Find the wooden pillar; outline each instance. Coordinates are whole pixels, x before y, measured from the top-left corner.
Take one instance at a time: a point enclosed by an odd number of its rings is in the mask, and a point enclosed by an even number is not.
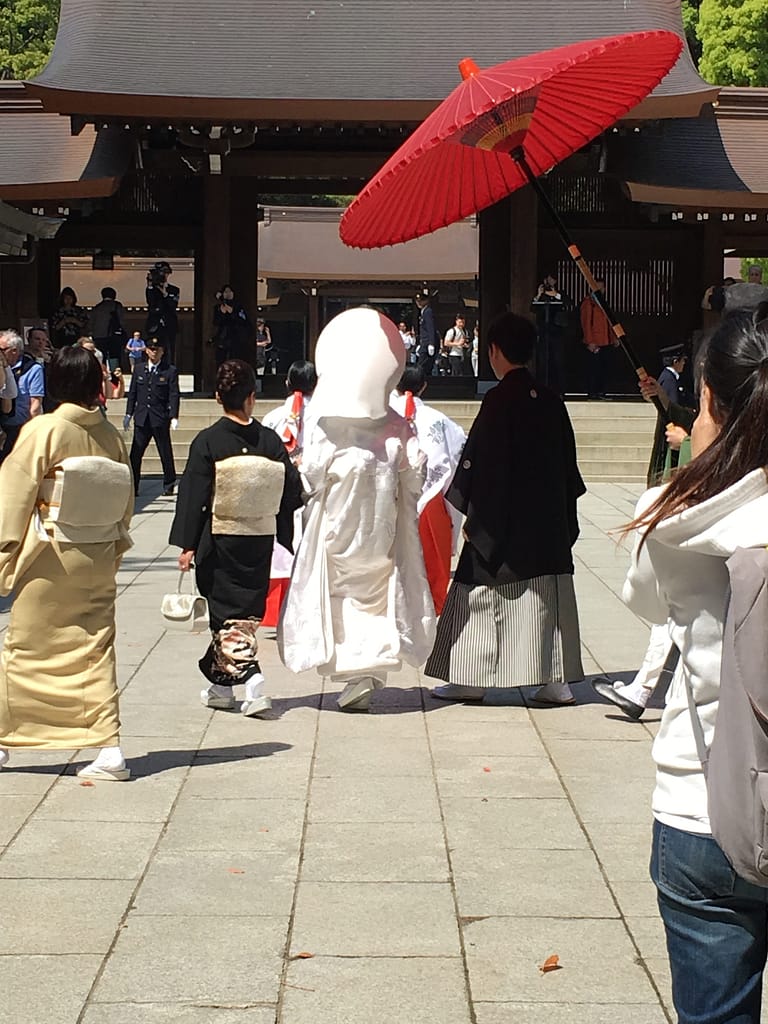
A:
[[[479,214],[479,322],[480,326],[478,382],[495,380],[488,358],[486,334],[489,323],[499,314],[509,309],[511,272],[511,197],[507,197]]]
[[[313,294],[311,288],[308,298],[307,330],[308,334],[305,349],[308,353],[306,358],[314,362],[317,342],[320,331],[320,297],[317,293]]]
[[[245,308],[252,323],[256,320],[258,300],[257,295],[258,261],[258,195],[254,187],[252,179],[241,177],[231,178],[230,219],[230,258],[229,281],[233,288],[237,299]]]
[[[38,241],[37,245],[35,262],[37,274],[37,313],[40,318],[50,321],[52,314],[57,310],[61,285],[59,245],[55,239]]]
[[[530,306],[539,281],[538,266],[539,199],[530,185],[513,193],[510,198],[511,267],[510,306],[512,312],[525,316],[530,316]]]
[[[707,288],[711,285],[721,284],[723,277],[724,234],[722,221],[720,215],[710,214],[710,220],[703,223],[701,237],[700,286],[698,301],[700,302]],[[701,310],[701,325],[705,330],[716,325],[721,320],[721,314],[716,311]]]
[[[195,363],[196,389],[212,393],[215,383],[215,359],[213,347],[207,343],[212,334],[213,313],[217,289],[230,279],[230,266],[231,206],[230,179],[222,175],[209,175],[204,180],[204,201],[202,249],[202,259],[197,260],[198,270],[196,286],[196,328]]]

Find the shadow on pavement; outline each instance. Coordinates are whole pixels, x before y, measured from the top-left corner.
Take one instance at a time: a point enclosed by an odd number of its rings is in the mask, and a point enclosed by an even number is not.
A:
[[[166,750],[152,751],[142,755],[127,758],[127,763],[131,771],[131,780],[160,774],[165,771],[190,766],[194,769],[207,765],[219,764],[227,762],[269,757],[275,754],[292,749],[292,744],[279,742],[250,743],[238,746],[187,750]],[[72,775],[93,758],[88,757],[69,763],[13,766],[12,761],[5,770],[10,774],[39,774]]]

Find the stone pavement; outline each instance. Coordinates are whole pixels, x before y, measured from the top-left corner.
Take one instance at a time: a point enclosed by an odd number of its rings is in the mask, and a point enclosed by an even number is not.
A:
[[[0,1020],[22,1024],[559,1024],[660,1024],[670,1019],[669,985],[662,931],[647,870],[653,773],[649,749],[660,713],[634,724],[594,696],[587,682],[577,686],[578,707],[535,710],[514,690],[516,704],[446,705],[430,699],[421,674],[407,669],[379,696],[369,716],[338,713],[332,688],[310,674],[296,678],[281,668],[270,633],[262,642],[263,662],[275,704],[274,720],[260,721],[205,709],[197,702],[201,683],[195,664],[207,641],[165,633],[157,610],[162,594],[176,585],[175,551],[165,545],[174,504],[153,492],[133,522],[135,545],[121,568],[117,626],[124,746],[135,776],[130,783],[83,786],[73,773],[85,753],[16,753],[0,780]],[[628,554],[606,532],[630,518],[638,487],[596,483],[582,501],[577,576],[586,671],[633,672],[643,656],[648,630],[619,600]],[[538,967],[556,953],[562,969],[543,974]]]

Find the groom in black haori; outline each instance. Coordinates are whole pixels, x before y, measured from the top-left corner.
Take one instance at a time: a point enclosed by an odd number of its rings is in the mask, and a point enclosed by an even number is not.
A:
[[[586,490],[577,466],[574,435],[566,408],[560,397],[534,379],[527,368],[536,344],[536,329],[527,319],[507,312],[493,322],[488,331],[489,358],[499,384],[487,394],[472,428],[446,500],[466,515],[465,543],[438,627],[435,645],[425,668],[426,674],[447,681],[432,692],[446,700],[482,700],[486,688],[508,688],[529,685],[540,686],[533,699],[541,704],[560,705],[574,703],[569,683],[583,679],[578,618],[573,582],[574,567],[571,550],[578,536],[577,499]]]

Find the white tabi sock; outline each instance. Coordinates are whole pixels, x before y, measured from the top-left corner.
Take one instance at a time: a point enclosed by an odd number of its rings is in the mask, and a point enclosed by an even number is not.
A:
[[[245,698],[247,701],[254,700],[262,696],[265,679],[262,673],[256,673],[245,682]]]
[[[0,748],[0,770],[8,763],[10,756],[8,750],[4,748]]]
[[[636,681],[626,685],[618,684],[614,686],[614,689],[627,699],[641,707],[645,708],[653,692],[653,688],[647,687]]]
[[[95,767],[106,769],[117,769],[125,767],[125,760],[120,746],[102,747],[96,758],[92,763]]]

